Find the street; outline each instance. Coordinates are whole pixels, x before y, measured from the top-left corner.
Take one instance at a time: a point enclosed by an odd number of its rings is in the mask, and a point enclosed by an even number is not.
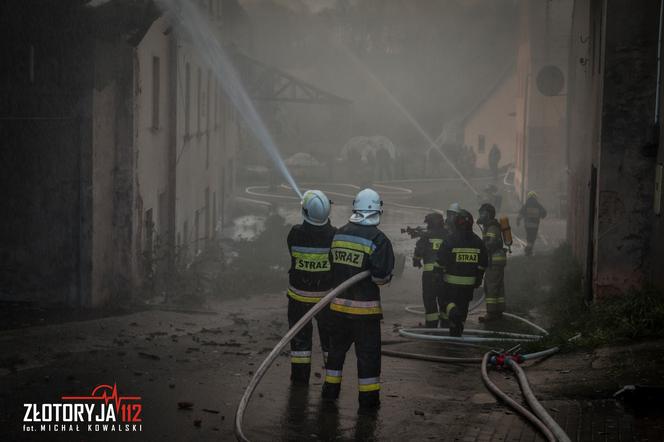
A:
[[[138,395],[143,399],[142,432],[121,435],[129,440],[233,440],[234,409],[254,370],[287,329],[285,317],[286,296],[277,289],[274,293],[216,302],[208,312],[192,313],[152,310],[92,320],[9,330],[0,333],[4,359],[0,373],[0,406],[6,440],[117,440],[117,433],[23,432],[24,403],[59,402],[62,395],[88,395],[97,384],[117,385],[119,395]],[[523,441],[543,440],[528,424],[494,399],[481,383],[478,365],[456,365],[383,357],[382,380],[382,406],[376,416],[357,415],[355,358],[350,352],[347,360],[341,398],[337,406],[323,404],[319,398],[323,374],[320,351],[314,351],[314,367],[310,388],[290,387],[288,355],[284,352],[266,375],[251,401],[244,424],[245,432],[254,440],[396,440]],[[575,440],[656,440],[663,423],[662,416],[636,418],[626,412],[618,402],[609,399],[615,379],[609,379],[600,361],[614,358],[579,352],[551,357],[526,369],[536,392],[553,415]],[[416,326],[422,319],[403,310],[406,304],[419,304],[419,273],[408,266],[403,275],[382,292],[384,309],[383,341],[401,340],[395,332],[397,326]],[[432,343],[389,344],[390,349],[421,353],[458,356],[479,356],[482,350]],[[520,401],[519,389],[512,375],[494,372],[491,379]],[[478,310],[470,315],[468,327],[477,327]],[[587,379],[594,379],[592,388],[585,384]]]

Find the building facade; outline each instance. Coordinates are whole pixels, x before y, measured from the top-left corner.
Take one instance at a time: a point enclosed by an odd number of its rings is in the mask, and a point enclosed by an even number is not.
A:
[[[513,163],[516,145],[515,111],[516,107],[516,74],[512,66],[490,92],[469,114],[465,119],[463,124],[464,130],[464,145],[472,147],[477,157],[476,167],[489,169],[488,155],[494,144],[500,149],[501,155],[498,167]]]
[[[20,2],[4,2],[0,7],[1,48],[4,62],[0,67],[0,96],[5,106],[0,115],[1,162],[0,191],[10,214],[0,220],[0,253],[3,264],[0,291],[1,300],[92,306],[127,302],[161,271],[170,271],[178,241],[184,248],[188,260],[212,239],[229,216],[239,142],[237,117],[216,83],[185,38],[178,34],[152,1],[110,1],[93,8],[73,0],[65,0],[46,5],[36,0]],[[246,27],[228,29],[224,11],[237,11],[237,2],[216,0],[198,4],[214,22],[223,39],[246,31]]]
[[[573,0],[552,1],[546,0],[529,1],[525,0],[520,2],[520,37],[517,51],[516,136],[515,169],[515,191],[522,201],[529,191],[536,191],[542,201],[550,210],[552,214],[563,212],[563,200],[566,195],[565,157],[567,109],[567,69],[570,38],[570,28]]]
[[[568,237],[576,256],[584,268],[586,296],[597,299],[624,294],[653,285],[664,289],[664,281],[660,269],[664,256],[663,226],[661,214],[661,165],[664,157],[659,132],[662,123],[661,102],[661,2],[655,0],[635,3],[624,0],[584,0],[575,2],[572,34],[579,37],[573,40],[569,60],[570,71],[569,132],[568,154],[570,183],[569,190],[570,212],[568,218]]]

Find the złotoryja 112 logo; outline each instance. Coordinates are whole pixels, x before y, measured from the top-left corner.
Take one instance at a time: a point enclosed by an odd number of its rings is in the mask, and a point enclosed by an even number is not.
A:
[[[25,413],[23,420],[23,431],[28,432],[142,432],[142,405],[140,396],[120,394],[116,384],[112,385],[101,384],[95,387],[89,396],[61,396],[61,402],[55,403],[24,403]]]

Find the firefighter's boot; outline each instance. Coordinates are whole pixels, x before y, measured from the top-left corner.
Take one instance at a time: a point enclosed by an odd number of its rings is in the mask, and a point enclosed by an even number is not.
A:
[[[448,304],[446,309],[450,324],[449,329],[450,336],[455,337],[461,337],[463,332],[464,326],[464,319],[459,309],[455,303]]]
[[[532,256],[533,244],[531,243],[527,243],[527,244],[524,251],[525,256]]]
[[[360,410],[374,410],[380,408],[380,398],[379,391],[372,391],[368,392],[359,392],[358,398]]]
[[[303,363],[292,363],[291,366],[291,378],[292,383],[297,384],[308,384],[310,376],[311,368],[311,364]]]
[[[342,371],[338,370],[326,369],[325,380],[323,385],[322,394],[322,399],[325,401],[334,401],[339,397],[341,385],[342,375]]]
[[[341,384],[337,383],[335,384],[326,382],[323,384],[322,395],[322,400],[329,402],[335,401],[339,397],[340,393],[340,388]]]
[[[450,322],[448,316],[443,312],[441,312],[440,315],[440,328],[449,328],[450,326]]]

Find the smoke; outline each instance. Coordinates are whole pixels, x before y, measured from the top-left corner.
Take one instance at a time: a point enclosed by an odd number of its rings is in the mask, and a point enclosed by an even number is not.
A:
[[[244,88],[241,80],[229,57],[224,50],[214,29],[207,18],[199,11],[197,6],[192,0],[157,0],[157,4],[165,11],[173,15],[176,24],[180,30],[188,35],[193,45],[214,74],[235,107],[262,147],[294,191],[302,199],[302,194],[297,184],[287,168],[277,147],[248,94]]]
[[[92,7],[97,7],[109,2],[110,0],[90,0],[87,4],[87,6]]]
[[[251,18],[255,36],[252,51],[258,59],[329,91],[353,101],[353,136],[382,134],[409,150],[420,149],[423,144],[421,134],[390,101],[348,58],[346,52],[338,48],[346,47],[367,67],[404,106],[427,132],[435,136],[451,121],[462,119],[477,102],[488,94],[497,75],[513,64],[517,34],[517,12],[512,0],[479,1],[399,0],[340,0],[326,4],[335,5],[318,13],[320,4],[302,9],[300,1],[270,0],[244,0],[243,4]]]
[[[272,2],[275,4],[288,9],[296,13],[318,14],[324,11],[337,8],[339,0],[273,0]],[[251,7],[257,7],[266,2],[263,0],[243,0],[239,2],[244,6]]]

